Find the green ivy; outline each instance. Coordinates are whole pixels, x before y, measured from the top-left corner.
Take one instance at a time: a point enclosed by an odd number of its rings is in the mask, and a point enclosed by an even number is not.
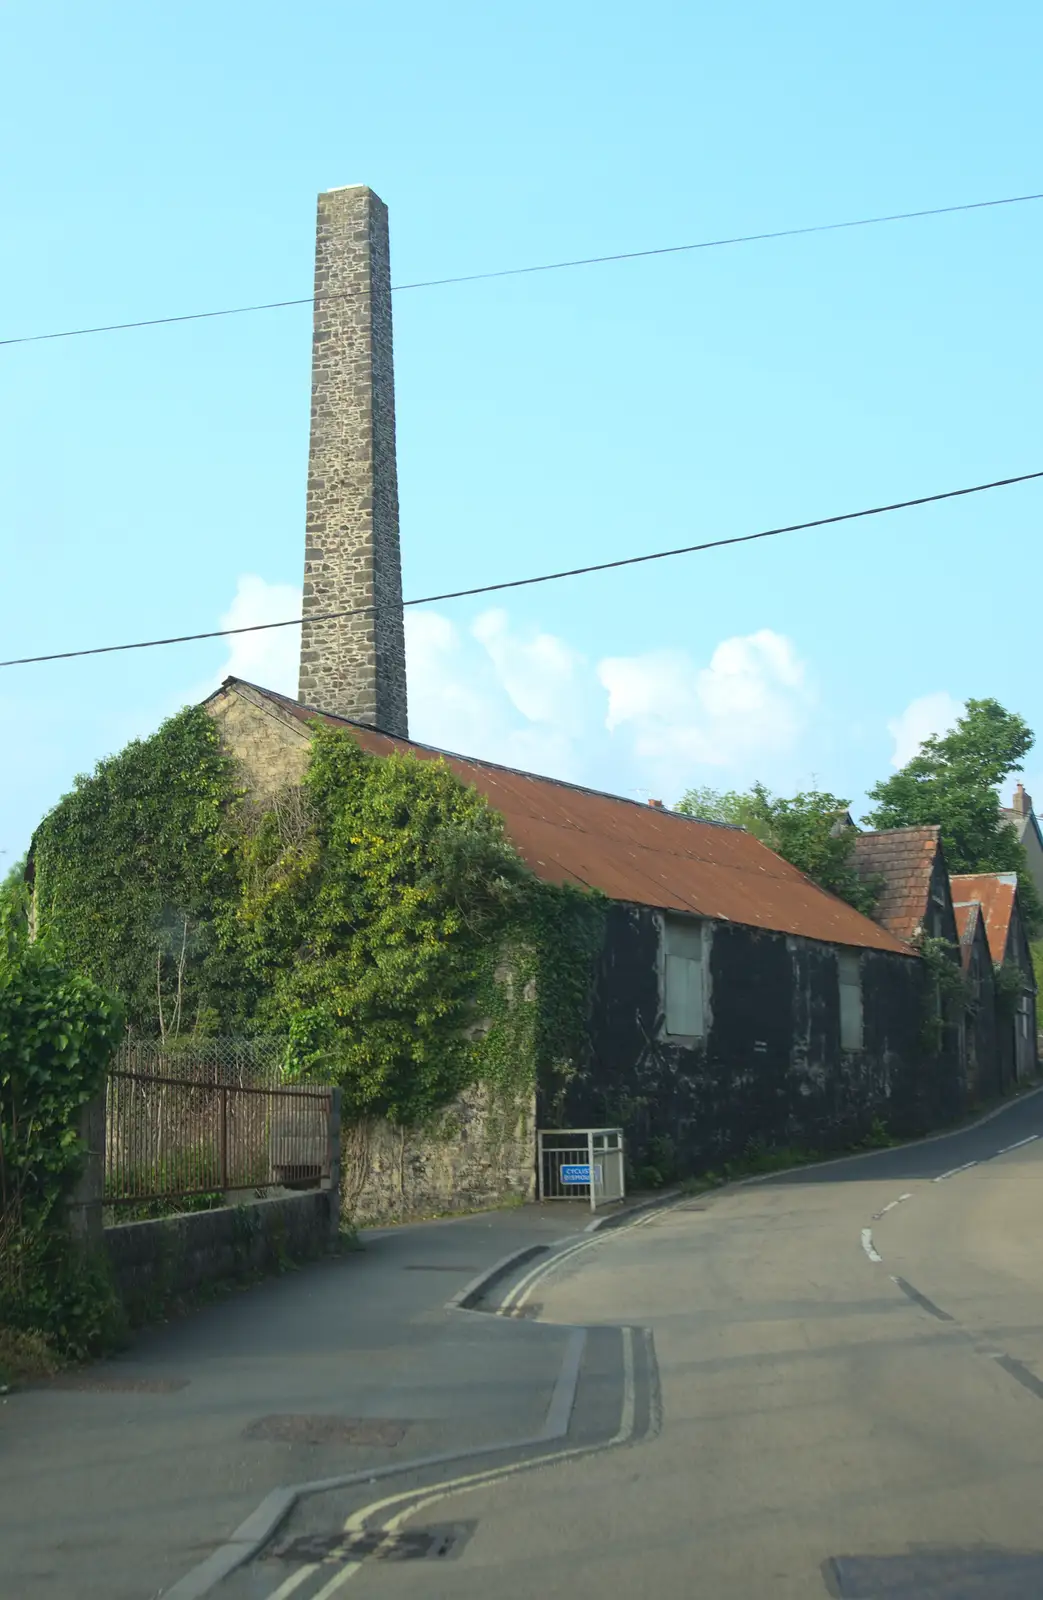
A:
[[[300,819],[287,825],[274,810],[242,840],[242,894],[235,916],[235,935],[264,996],[258,1014],[268,1030],[287,1033],[287,1064],[292,1076],[333,1078],[344,1087],[346,1117],[380,1114],[405,1125],[421,1121],[449,1101],[474,1077],[475,1002],[489,954],[507,935],[511,911],[521,897],[525,871],[505,836],[501,819],[476,791],[461,784],[444,763],[399,755],[381,758],[364,753],[346,732],[319,726],[315,730]]]
[[[1008,1023],[1013,1022],[1017,1014],[1018,1005],[1025,988],[1024,976],[1020,968],[1012,962],[996,963],[993,968],[995,1001],[997,1013],[1000,1019]]]
[[[217,939],[213,911],[236,893],[232,838],[226,822],[239,792],[233,763],[221,753],[214,721],[202,708],[192,706],[166,721],[150,739],[133,741],[121,753],[100,763],[92,775],[79,777],[72,792],[44,819],[34,839],[32,857],[38,926],[56,937],[69,964],[120,994],[131,1025],[149,1035],[231,1030],[237,1013],[252,1004],[229,952]]]
[[[922,1043],[926,1053],[936,1055],[944,1043],[944,1030],[953,1008],[958,1005],[961,1009],[966,1006],[968,997],[967,984],[954,946],[945,939],[922,934],[914,942],[926,968],[925,1009],[922,1031]]]
[[[194,708],[98,768],[45,820],[34,841],[37,917],[77,964],[121,994],[134,1030],[145,1033],[257,1032],[281,1039],[287,1075],[340,1083],[346,1119],[380,1115],[407,1126],[435,1118],[465,1087],[484,1081],[496,1090],[508,1113],[538,1080],[557,1094],[581,1063],[603,915],[600,899],[576,887],[540,883],[519,858],[497,813],[441,761],[367,755],[347,732],[316,723],[304,785],[288,787],[260,808],[246,795],[206,713]]]

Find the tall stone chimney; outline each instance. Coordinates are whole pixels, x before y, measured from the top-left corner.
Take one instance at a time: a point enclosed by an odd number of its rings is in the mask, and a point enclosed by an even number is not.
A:
[[[311,415],[299,701],[405,737],[408,731],[396,458],[391,291],[387,207],[371,189],[362,185],[326,191],[318,196]],[[323,613],[346,611],[361,613],[328,621],[317,620]]]
[[[1032,810],[1032,798],[1025,790],[1023,784],[1018,782],[1013,799],[1012,809],[1017,816],[1022,817],[1028,816]]]

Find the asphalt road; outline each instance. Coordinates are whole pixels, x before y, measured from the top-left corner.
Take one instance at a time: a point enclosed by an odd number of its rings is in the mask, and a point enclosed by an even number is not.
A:
[[[496,1292],[510,1310],[548,1335],[586,1328],[569,1434],[551,1446],[457,1463],[450,1469],[308,1497],[290,1514],[266,1552],[220,1586],[218,1600],[488,1600],[601,1600],[610,1593],[665,1600],[795,1600],[830,1594],[853,1600],[1031,1600],[1043,1591],[1043,1093],[1021,1100],[983,1126],[936,1142],[848,1161],[684,1202],[590,1240],[545,1271],[538,1261]]]

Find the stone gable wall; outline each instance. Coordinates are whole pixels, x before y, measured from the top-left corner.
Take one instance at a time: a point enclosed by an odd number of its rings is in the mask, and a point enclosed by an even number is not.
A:
[[[344,1127],[341,1188],[344,1221],[360,1225],[531,1199],[535,1188],[535,1094],[506,1105],[482,1085],[466,1091],[435,1123],[425,1130],[404,1130],[378,1120]],[[308,763],[309,730],[244,684],[236,684],[221,692],[206,704],[219,729],[223,750],[238,761],[245,784],[260,803],[299,782]]]

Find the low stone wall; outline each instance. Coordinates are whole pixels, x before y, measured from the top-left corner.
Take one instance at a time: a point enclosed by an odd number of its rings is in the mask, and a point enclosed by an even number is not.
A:
[[[226,1282],[324,1253],[334,1238],[338,1219],[330,1213],[337,1203],[335,1190],[324,1189],[156,1220],[126,1223],[105,1228],[103,1238],[119,1291],[132,1321],[141,1320],[165,1302],[211,1284]]]
[[[357,1226],[533,1199],[535,1191],[535,1095],[505,1098],[482,1085],[466,1090],[448,1110],[426,1129],[405,1129],[377,1120],[343,1128],[341,1150],[341,1185],[343,1220]]]

